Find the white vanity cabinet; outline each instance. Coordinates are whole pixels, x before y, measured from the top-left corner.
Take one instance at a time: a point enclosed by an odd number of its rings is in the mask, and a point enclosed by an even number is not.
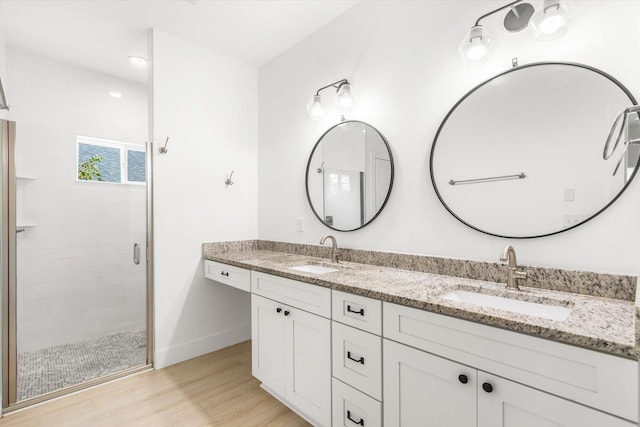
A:
[[[636,362],[554,342],[394,304],[384,303],[384,338],[383,346],[384,410],[385,425],[401,427],[417,426],[486,427],[636,427],[637,407]]]
[[[354,427],[359,426],[382,427],[382,340],[381,335],[382,303],[378,300],[333,290],[332,295],[332,343],[333,385],[332,397],[333,403],[333,427]]]
[[[277,276],[206,261],[205,275],[214,280],[242,289],[250,289],[252,310],[252,372],[265,389],[315,426],[352,427],[568,427],[638,427],[639,362],[583,348],[405,306],[309,284]]]
[[[478,422],[477,427],[559,427],[632,427],[636,424],[570,401],[484,372],[479,371],[477,384],[478,396]]]
[[[328,289],[253,271],[251,275],[252,290],[252,374],[262,382],[262,386],[272,394],[315,425],[331,427],[331,351],[330,290]]]
[[[442,427],[631,427],[635,424],[570,401],[469,367],[389,340],[384,340],[385,416],[385,426],[410,427],[436,426]]]
[[[217,262],[209,260],[204,260],[204,276],[207,278],[226,285],[248,292],[250,291],[250,271],[245,269]]]
[[[384,339],[384,420],[385,426],[406,427],[430,426],[439,427],[476,427],[476,371],[464,365],[403,345]]]

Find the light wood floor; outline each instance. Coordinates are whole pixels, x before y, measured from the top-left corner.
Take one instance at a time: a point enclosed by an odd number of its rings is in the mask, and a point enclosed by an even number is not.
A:
[[[306,422],[259,387],[259,382],[251,376],[251,357],[250,340],[231,347],[156,371],[150,371],[8,415],[0,420],[0,426],[43,426],[52,427],[93,426],[116,426],[120,427],[139,426],[159,427],[170,426],[285,426],[289,427],[308,426]]]

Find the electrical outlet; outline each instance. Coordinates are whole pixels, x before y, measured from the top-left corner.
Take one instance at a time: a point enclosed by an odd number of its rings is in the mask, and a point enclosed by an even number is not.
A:
[[[298,217],[296,221],[296,227],[298,232],[303,232],[304,230],[304,220],[302,217]]]
[[[573,188],[568,188],[564,189],[564,201],[567,202],[571,202],[575,201],[575,189]]]

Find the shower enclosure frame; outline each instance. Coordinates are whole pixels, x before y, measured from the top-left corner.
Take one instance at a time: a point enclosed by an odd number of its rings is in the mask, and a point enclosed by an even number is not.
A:
[[[17,284],[16,243],[16,185],[15,162],[15,141],[16,123],[0,119],[1,139],[0,155],[1,159],[0,198],[2,227],[0,233],[0,267],[1,271],[2,355],[2,413],[6,413],[101,384],[116,379],[153,368],[154,333],[153,316],[153,168],[153,143],[146,143],[146,309],[146,363],[142,365],[60,389],[28,399],[17,401],[17,307],[16,288]]]

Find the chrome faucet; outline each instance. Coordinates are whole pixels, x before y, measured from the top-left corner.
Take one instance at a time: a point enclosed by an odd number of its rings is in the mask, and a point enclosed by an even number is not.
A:
[[[500,254],[500,262],[508,262],[507,288],[512,289],[519,290],[518,280],[527,279],[528,275],[528,271],[518,270],[515,249],[510,245],[505,246]]]
[[[337,263],[339,262],[338,257],[339,259],[340,252],[338,248],[336,239],[334,236],[330,235],[325,235],[320,241],[321,246],[325,243],[326,239],[330,239],[332,242],[331,255],[332,261],[333,263]]]

